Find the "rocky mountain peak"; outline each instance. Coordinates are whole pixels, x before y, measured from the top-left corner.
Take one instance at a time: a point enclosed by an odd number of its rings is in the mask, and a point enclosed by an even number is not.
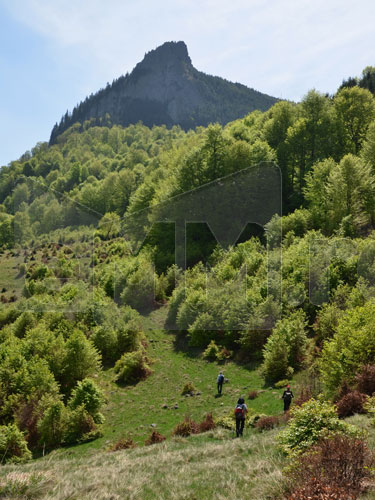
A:
[[[143,67],[155,67],[160,68],[166,65],[173,63],[185,64],[192,65],[191,60],[189,56],[188,51],[186,44],[182,41],[176,42],[166,42],[160,46],[146,54],[142,62],[141,62],[136,66]]]

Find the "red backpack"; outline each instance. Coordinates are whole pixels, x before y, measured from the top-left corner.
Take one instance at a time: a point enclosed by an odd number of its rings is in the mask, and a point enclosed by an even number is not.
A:
[[[243,418],[244,416],[244,411],[243,406],[242,404],[238,404],[235,409],[234,411],[236,419],[237,418]]]

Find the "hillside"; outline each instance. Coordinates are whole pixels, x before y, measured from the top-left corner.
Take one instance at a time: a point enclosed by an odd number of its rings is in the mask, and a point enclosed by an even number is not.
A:
[[[277,99],[237,83],[232,83],[222,78],[209,75],[194,69],[185,42],[166,42],[161,46],[147,53],[142,61],[138,63],[131,73],[114,81],[106,87],[77,105],[72,112],[65,115],[59,124],[55,125],[51,135],[50,144],[55,143],[59,135],[76,122],[103,125],[119,124],[125,126],[142,121],[146,126],[163,125],[170,127],[176,124],[186,130],[216,122],[224,125],[257,109],[264,111],[271,107]]]
[[[375,278],[375,98],[369,90],[356,85],[342,88],[332,97],[311,90],[300,103],[278,102],[265,112],[257,110],[224,126],[216,124],[185,131],[180,126],[147,128],[144,124],[82,127],[76,123],[61,134],[55,144],[42,143],[0,170],[0,450],[3,497],[31,497],[34,485],[45,498],[84,497],[93,493],[106,498],[101,489],[113,481],[112,497],[123,495],[128,486],[112,479],[128,465],[128,456],[145,469],[139,490],[135,485],[136,476],[129,478],[129,495],[154,498],[149,488],[168,499],[171,485],[178,490],[176,498],[190,498],[186,488],[194,488],[198,499],[207,488],[209,498],[216,497],[218,484],[227,497],[238,492],[233,477],[252,494],[275,499],[289,488],[287,499],[354,500],[373,492],[373,467],[375,407]],[[242,395],[249,407],[244,440],[232,440],[235,434],[233,407]],[[154,468],[153,457],[162,461],[162,470],[174,470],[173,461],[186,460],[186,470],[162,480]],[[290,413],[279,397],[289,381],[295,394]],[[167,438],[165,443],[152,448],[144,445],[153,429]],[[217,453],[226,469],[218,483],[209,483],[217,473],[212,457]],[[216,396],[216,376],[221,368],[228,379],[221,397]],[[125,441],[139,448],[110,455],[106,450]],[[258,471],[273,493],[264,492],[252,470]],[[186,261],[175,261],[181,240]],[[134,227],[147,236],[140,246]],[[70,482],[60,476],[71,464]],[[41,479],[27,471],[50,471]],[[228,456],[238,453],[240,466]],[[223,248],[213,234],[229,244]],[[280,480],[276,489],[271,473]],[[18,474],[29,483],[22,486]]]

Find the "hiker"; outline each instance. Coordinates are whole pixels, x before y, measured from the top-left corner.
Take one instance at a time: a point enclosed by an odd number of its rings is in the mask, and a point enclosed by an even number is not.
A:
[[[222,392],[222,388],[224,381],[224,376],[222,371],[221,370],[217,378],[217,382],[218,394],[220,395]]]
[[[248,411],[247,405],[245,403],[243,397],[239,398],[236,406],[234,411],[236,420],[236,433],[237,437],[242,436],[245,423],[245,418]]]
[[[290,388],[290,385],[288,384],[282,396],[282,398],[284,401],[284,413],[287,413],[289,410],[292,399],[294,397],[293,393]]]

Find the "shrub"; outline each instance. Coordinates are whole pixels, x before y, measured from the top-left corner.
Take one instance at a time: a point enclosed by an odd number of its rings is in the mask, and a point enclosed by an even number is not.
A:
[[[249,400],[253,400],[257,398],[258,396],[258,391],[254,390],[255,391],[250,391],[248,394],[248,398]]]
[[[183,387],[182,392],[181,390],[181,395],[192,394],[196,391],[196,389],[192,383],[193,382],[187,382]]]
[[[139,381],[144,379],[151,374],[151,370],[149,366],[149,362],[145,355],[144,351],[141,348],[137,351],[129,353],[125,353],[116,363],[114,369],[116,376],[115,381],[119,383],[126,384],[133,384]]]
[[[67,419],[67,413],[64,404],[60,401],[51,404],[45,412],[42,418],[38,423],[38,431],[40,435],[40,444],[48,449],[58,446],[62,443],[66,431]]]
[[[19,463],[31,459],[31,453],[27,446],[27,443],[23,434],[14,423],[6,426],[4,425],[0,426],[0,449],[1,463],[3,464],[8,462]]]
[[[67,393],[75,386],[77,382],[85,378],[98,372],[100,368],[100,363],[101,359],[99,354],[93,344],[85,336],[81,330],[75,330],[66,343],[66,352],[64,361],[63,387]]]
[[[203,433],[213,429],[216,427],[213,417],[212,413],[207,413],[205,417],[199,424],[199,432]]]
[[[31,312],[27,311],[23,313],[22,313],[13,324],[13,331],[16,336],[20,338],[24,337],[27,331],[31,328],[36,324],[36,320]]]
[[[363,440],[354,438],[339,434],[319,441],[310,451],[298,457],[291,468],[289,477],[292,487],[298,489],[289,498],[295,500],[299,499],[316,498],[326,499],[330,498],[337,499],[355,499],[359,496],[363,479],[369,474],[367,466],[370,462],[370,455],[366,445]],[[328,493],[332,496],[321,496]]]
[[[278,321],[264,348],[264,359],[262,367],[263,376],[268,383],[274,383],[293,374],[294,370],[300,368],[306,352],[307,340],[305,329],[306,320],[303,311],[299,310]]]
[[[299,407],[293,407],[290,413],[291,417],[285,430],[280,433],[279,437],[279,441],[283,450],[288,454],[304,451],[329,433],[341,433],[356,437],[360,431],[356,427],[339,420],[335,407],[326,402],[311,399]]]
[[[187,437],[191,435],[191,434],[195,434],[199,433],[199,425],[189,417],[185,417],[185,420],[177,425],[173,431],[172,435],[177,436]]]
[[[127,304],[139,311],[144,311],[149,309],[153,304],[155,298],[154,295],[155,281],[157,277],[150,262],[144,259],[143,264],[127,278],[126,285],[121,295],[121,300],[123,304]]]
[[[365,411],[373,418],[373,422],[375,423],[375,396],[370,396],[372,397],[368,397],[363,406]]]
[[[64,440],[67,444],[72,444],[85,442],[96,438],[100,436],[97,426],[92,416],[88,413],[83,405],[81,405],[68,413],[66,429]]]
[[[121,450],[134,448],[137,446],[131,438],[121,438],[108,449],[108,451],[113,452]]]
[[[352,415],[357,414],[365,413],[364,404],[367,399],[365,395],[356,390],[348,393],[341,398],[336,404],[338,416],[341,418],[344,418]]]
[[[233,355],[233,351],[231,351],[225,347],[222,347],[218,353],[217,356],[217,360],[220,361],[224,361],[230,359]]]
[[[93,334],[90,338],[95,346],[101,354],[104,361],[108,363],[113,362],[118,359],[118,341],[117,334],[114,328],[106,325],[103,325],[96,328],[95,329]]]
[[[87,412],[91,415],[95,423],[98,424],[103,423],[104,419],[103,415],[99,411],[104,401],[104,396],[102,392],[91,379],[85,379],[82,381],[78,382],[77,386],[73,389],[71,397],[69,401],[69,407],[73,410],[81,406],[83,406]]]
[[[289,386],[289,381],[286,379],[284,379],[279,381],[274,384],[274,387],[280,389],[285,388],[288,384]]]
[[[145,445],[151,445],[159,443],[164,441],[165,439],[166,441],[166,437],[159,433],[158,431],[154,430],[150,436],[145,442]]]
[[[211,340],[211,341],[205,350],[203,354],[203,358],[211,361],[215,361],[219,352],[219,348],[216,344],[214,340]]]
[[[357,390],[361,393],[366,394],[371,397],[375,392],[375,365],[368,364],[363,366],[360,371],[356,376]]]
[[[274,428],[279,425],[279,421],[278,417],[274,416],[265,416],[267,417],[263,417],[259,418],[255,424],[255,428],[256,428],[260,431],[270,430]]]
[[[320,367],[323,383],[328,394],[334,394],[337,389],[344,380],[350,383],[355,379],[355,375],[363,364],[371,364],[375,362],[375,330],[373,326],[375,322],[375,302],[369,301],[363,306],[350,309],[340,320],[333,338],[324,344],[322,352]]]

